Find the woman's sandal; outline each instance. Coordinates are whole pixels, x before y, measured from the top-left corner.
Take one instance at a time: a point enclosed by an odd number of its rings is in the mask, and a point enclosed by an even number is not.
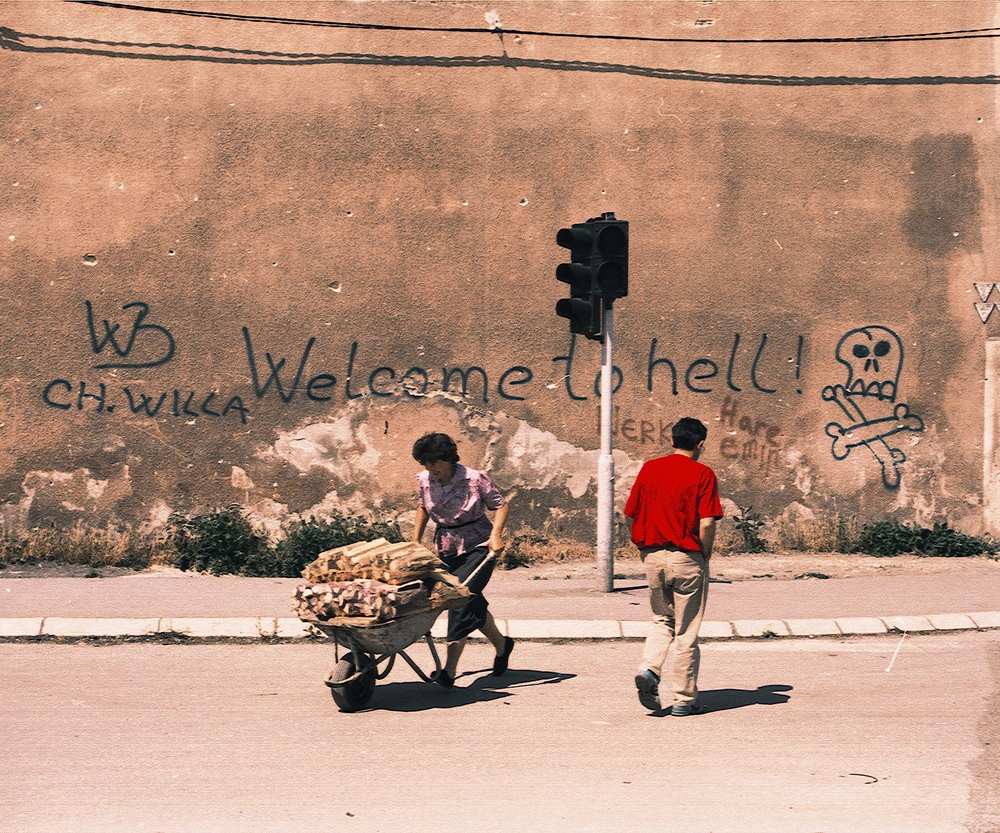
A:
[[[451,688],[454,684],[454,678],[448,674],[446,670],[442,669],[438,671],[433,672],[430,677],[431,681],[445,688]]]
[[[501,676],[507,671],[508,665],[508,660],[515,643],[513,639],[509,637],[505,637],[505,645],[503,653],[495,657],[493,667],[492,676]]]

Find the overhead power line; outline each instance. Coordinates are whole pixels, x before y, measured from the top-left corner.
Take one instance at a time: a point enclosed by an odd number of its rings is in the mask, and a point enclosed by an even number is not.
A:
[[[202,61],[212,63],[293,66],[340,65],[395,67],[474,68],[522,68],[561,72],[610,73],[668,80],[728,84],[782,86],[911,86],[984,85],[1000,87],[1000,75],[992,74],[941,75],[935,74],[883,76],[849,75],[808,76],[798,75],[771,75],[743,72],[723,73],[597,61],[511,57],[505,54],[436,56],[337,52],[288,52],[174,43],[111,41],[88,38],[31,34],[0,26],[0,50],[39,54],[69,54],[156,61]]]
[[[917,33],[828,37],[743,38],[675,37],[581,33],[566,33],[494,27],[442,27],[312,20],[204,10],[162,8],[101,0],[67,0],[67,2],[117,9],[233,21],[355,30],[470,34],[492,33],[520,36],[589,40],[662,43],[719,44],[828,44],[912,42],[946,40],[962,40],[1000,37],[1000,27]]]

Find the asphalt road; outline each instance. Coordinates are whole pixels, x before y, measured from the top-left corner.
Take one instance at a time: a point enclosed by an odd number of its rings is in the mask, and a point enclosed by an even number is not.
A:
[[[481,643],[469,646],[456,688],[448,692],[420,681],[402,662],[377,686],[369,711],[338,713],[323,680],[333,664],[333,648],[320,644],[0,643],[0,831],[53,833],[311,831],[442,831],[684,831],[688,833],[951,833],[992,833],[1000,828],[1000,631],[922,636],[714,643],[704,646],[701,682],[709,714],[684,718],[652,716],[637,704],[632,679],[641,648],[639,643],[517,644],[506,678],[486,677],[491,652]],[[413,654],[427,668],[426,648]]]

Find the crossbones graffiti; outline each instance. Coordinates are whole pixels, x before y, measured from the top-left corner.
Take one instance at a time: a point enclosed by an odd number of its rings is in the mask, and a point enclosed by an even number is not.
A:
[[[880,464],[883,483],[887,489],[897,489],[900,483],[900,466],[907,459],[904,453],[886,442],[887,438],[901,431],[923,431],[923,420],[911,412],[908,404],[897,401],[898,385],[903,359],[903,345],[896,333],[884,327],[870,326],[849,331],[842,337],[836,348],[836,359],[848,368],[846,383],[824,387],[822,398],[837,405],[849,420],[846,426],[834,421],[826,425],[825,432],[832,440],[832,455],[837,460],[846,459],[854,448],[865,445]]]

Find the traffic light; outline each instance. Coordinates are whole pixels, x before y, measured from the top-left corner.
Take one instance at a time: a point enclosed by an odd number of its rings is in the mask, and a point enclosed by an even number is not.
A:
[[[616,220],[614,214],[609,212],[602,215],[601,219],[589,221],[593,228],[593,252],[591,260],[591,268],[594,274],[599,293],[609,307],[616,298],[626,297],[628,293],[628,222]]]
[[[589,338],[599,338],[602,326],[603,310],[591,267],[593,236],[588,223],[562,229],[557,233],[556,243],[571,250],[571,263],[560,263],[556,269],[556,278],[570,286],[570,297],[556,302],[556,314],[569,320],[571,332],[584,335]]]
[[[557,265],[556,278],[570,285],[570,297],[557,302],[556,313],[570,321],[570,331],[594,339],[601,338],[604,307],[610,308],[616,298],[626,297],[628,287],[628,222],[616,220],[613,213],[608,212],[599,217],[559,230],[556,237],[557,244],[571,250],[571,262]]]
[[[599,340],[601,336],[603,310],[600,298],[595,296],[573,297],[558,300],[556,306],[556,314],[569,320],[571,333],[583,334],[588,338]]]

